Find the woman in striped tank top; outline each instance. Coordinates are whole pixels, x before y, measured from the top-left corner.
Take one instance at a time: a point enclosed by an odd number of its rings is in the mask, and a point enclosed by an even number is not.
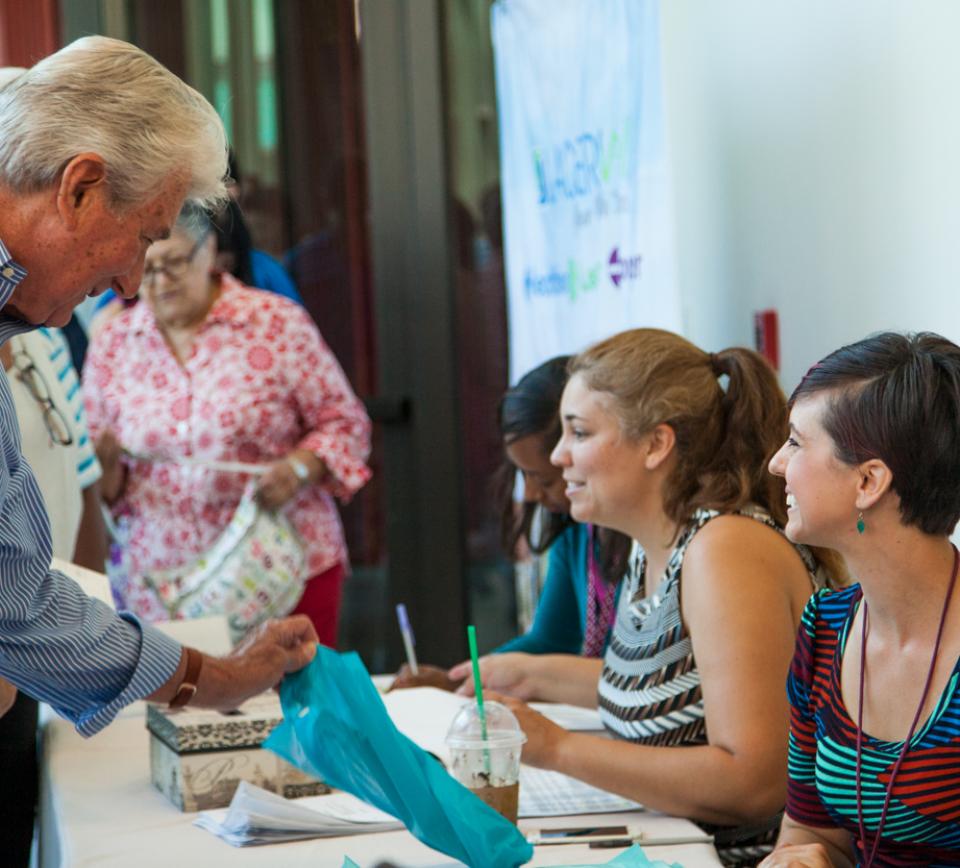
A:
[[[512,702],[528,738],[523,761],[563,772],[666,812],[710,825],[725,858],[756,860],[758,851],[741,848],[773,841],[785,797],[788,708],[783,687],[803,606],[814,588],[815,561],[792,545],[778,529],[786,513],[782,481],[767,474],[766,463],[786,432],[786,400],[771,369],[756,352],[734,348],[713,356],[670,332],[640,328],[614,336],[574,358],[561,405],[563,432],[552,461],[562,467],[574,519],[620,530],[638,541],[621,596],[612,640],[603,663],[548,655],[531,661],[522,673],[488,659],[482,675],[485,686],[511,695],[596,706],[598,681],[600,710],[606,726],[620,741],[559,729],[521,703]]]
[[[791,397],[790,437],[771,462],[771,470],[786,479],[789,510],[786,532],[791,539],[832,547],[842,553],[858,583],[839,592],[815,595],[806,608],[788,683],[791,713],[787,807],[778,848],[764,866],[960,866],[960,589],[956,588],[959,557],[949,538],[960,518],[960,347],[937,334],[901,335],[886,332],[833,352],[810,370]]]

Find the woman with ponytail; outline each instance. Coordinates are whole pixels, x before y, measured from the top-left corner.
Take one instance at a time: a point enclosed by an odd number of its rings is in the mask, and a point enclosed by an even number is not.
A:
[[[786,792],[788,708],[784,687],[801,613],[816,584],[817,562],[811,553],[784,538],[785,504],[783,481],[768,474],[765,465],[785,437],[788,407],[773,372],[756,352],[736,348],[710,355],[677,335],[654,329],[636,329],[615,336],[574,357],[561,403],[562,436],[551,458],[562,469],[573,519],[615,529],[636,539],[621,594],[611,642],[602,662],[551,655],[532,657],[522,671],[487,659],[481,671],[485,688],[515,697],[597,705],[612,739],[560,729],[516,699],[508,699],[528,737],[523,758],[527,763],[560,771],[670,814],[688,817],[709,827],[727,863],[752,862],[772,844]]]

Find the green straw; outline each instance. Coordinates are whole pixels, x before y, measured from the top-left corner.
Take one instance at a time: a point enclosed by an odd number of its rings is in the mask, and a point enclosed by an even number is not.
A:
[[[483,739],[487,741],[487,730],[482,685],[479,664],[475,625],[468,625],[468,640],[472,664],[474,683]]]
[[[474,681],[475,692],[481,726],[481,733],[485,743],[488,739],[487,727],[479,663],[475,626],[471,624],[467,629]],[[484,766],[488,776],[490,772],[490,761],[488,748],[484,747]]]

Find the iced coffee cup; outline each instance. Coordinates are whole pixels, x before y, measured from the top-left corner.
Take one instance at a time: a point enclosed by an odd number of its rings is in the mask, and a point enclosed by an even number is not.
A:
[[[454,719],[448,732],[446,743],[450,750],[450,771],[455,778],[490,806],[515,824],[518,817],[519,776],[522,746],[526,738],[516,718],[509,709],[500,703],[489,701],[484,704],[486,723],[486,738],[476,703],[465,704]]]

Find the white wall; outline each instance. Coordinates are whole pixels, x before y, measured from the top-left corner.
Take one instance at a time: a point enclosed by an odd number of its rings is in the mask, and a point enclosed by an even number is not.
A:
[[[811,364],[834,348],[880,329],[936,330],[960,342],[960,49],[960,2],[949,0],[723,0],[662,0],[663,64],[676,203],[678,269],[687,335],[711,351],[736,343],[752,345],[752,312],[774,306],[780,312],[782,380],[788,392]]]

